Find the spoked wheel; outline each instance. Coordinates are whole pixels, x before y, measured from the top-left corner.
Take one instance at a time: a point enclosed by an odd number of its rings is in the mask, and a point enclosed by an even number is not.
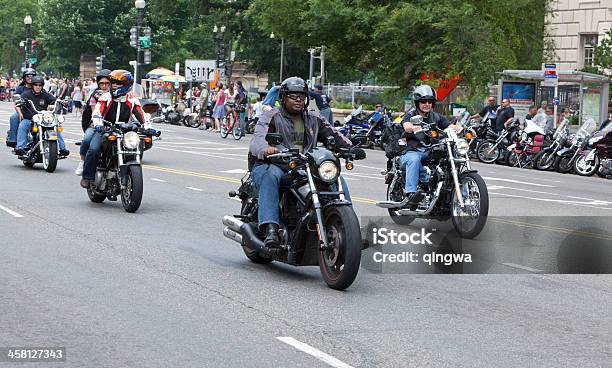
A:
[[[347,206],[329,207],[324,214],[325,219],[324,224],[329,245],[329,249],[319,250],[319,264],[322,275],[325,281],[330,288],[338,290],[344,290],[352,284],[356,277],[359,270],[361,255],[361,233],[357,217],[352,208]]]
[[[391,186],[393,183],[389,184],[387,190],[387,195],[386,199],[390,201],[401,202],[404,198],[404,190],[403,192],[404,183],[403,179],[397,181],[393,187]],[[389,208],[388,212],[393,222],[399,225],[407,226],[415,220],[415,216],[403,216],[399,214],[399,209],[395,208]]]
[[[480,234],[486,223],[488,214],[489,204],[488,190],[484,181],[479,174],[473,172],[463,175],[460,179],[460,188],[464,203],[463,208],[460,204],[457,196],[453,188],[452,211],[452,222],[455,229],[462,238],[473,238]]]
[[[202,122],[202,119],[198,117],[194,118],[192,117],[194,116],[190,116],[189,119],[189,126],[193,128],[197,128],[201,126]]]
[[[480,144],[477,149],[477,154],[480,161],[484,163],[492,163],[496,161],[500,156],[501,152],[499,147],[494,147],[496,142],[486,141]]]
[[[123,206],[125,211],[131,213],[137,211],[141,203],[143,194],[143,185],[142,168],[137,165],[132,165],[127,172],[126,185],[121,191],[121,197]]]
[[[518,154],[515,152],[510,152],[507,159],[507,165],[511,167],[514,167],[519,166],[519,154]]]
[[[230,125],[229,120],[229,116],[226,116],[221,122],[220,133],[221,137],[225,139],[228,136],[229,132],[229,128],[228,128]]]
[[[595,155],[593,161],[587,161],[586,158],[588,154],[581,155],[575,160],[574,165],[574,170],[578,175],[583,176],[592,176],[598,171],[600,162],[599,157]]]
[[[573,169],[574,164],[572,159],[573,155],[573,153],[569,153],[557,158],[555,164],[555,168],[557,172],[562,173],[568,173],[572,171]]]
[[[541,170],[550,170],[553,166],[555,162],[555,153],[552,151],[541,151],[534,157],[535,167],[536,169]]]
[[[43,167],[45,171],[51,173],[55,171],[57,165],[58,157],[58,150],[57,141],[42,141],[42,153],[41,151]]]
[[[232,134],[234,139],[236,140],[240,140],[242,137],[242,130],[240,126],[240,122],[232,113],[232,118],[233,122],[232,127],[233,125]]]

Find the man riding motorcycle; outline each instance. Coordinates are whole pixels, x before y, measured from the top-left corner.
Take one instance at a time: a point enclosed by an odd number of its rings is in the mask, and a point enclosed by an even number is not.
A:
[[[37,110],[40,111],[46,110],[49,106],[55,103],[56,98],[43,89],[45,79],[41,76],[36,76],[32,78],[32,89],[26,91],[21,94],[22,104],[16,107],[19,117],[21,121],[19,125],[17,137],[17,146],[15,152],[19,157],[26,153],[25,149],[28,143],[28,134],[32,127],[32,117],[37,114]],[[60,156],[68,156],[70,152],[66,148],[62,135],[58,131],[59,152]],[[31,105],[30,100],[36,107],[36,111]]]
[[[325,142],[328,137],[333,137],[336,143],[336,147],[351,148],[351,142],[340,134],[318,113],[310,112],[305,109],[308,103],[308,88],[303,79],[296,77],[291,77],[282,82],[279,91],[281,106],[264,113],[259,120],[255,129],[254,137],[250,145],[250,155],[257,159],[251,172],[253,181],[259,192],[259,202],[258,217],[260,230],[265,231],[266,235],[264,242],[265,246],[271,248],[279,248],[279,192],[281,180],[286,173],[280,166],[264,161],[267,156],[277,153],[282,149],[299,148],[301,152],[309,151],[316,147],[318,141]],[[282,135],[283,139],[280,147],[268,145],[265,138],[267,133],[278,133]],[[361,148],[352,148],[356,159],[365,159],[365,153]],[[346,198],[350,200],[347,186],[341,176]]]
[[[97,162],[101,149],[103,139],[102,134],[104,126],[103,120],[109,121],[113,123],[120,122],[129,122],[133,114],[140,124],[144,124],[144,114],[137,98],[131,98],[127,96],[131,89],[134,83],[134,79],[131,73],[125,70],[115,70],[110,73],[111,91],[101,95],[93,110],[93,125],[95,132],[92,137],[90,143],[89,148],[86,154],[80,185],[87,190],[95,175]]]
[[[449,127],[450,123],[446,117],[433,111],[436,101],[436,93],[434,89],[426,85],[422,85],[415,88],[413,94],[414,108],[407,112],[402,121],[404,132],[398,143],[399,150],[396,154],[401,155],[400,160],[401,169],[405,169],[406,175],[404,192],[407,199],[407,207],[411,209],[416,208],[425,195],[418,187],[419,178],[422,168],[422,161],[428,157],[425,145],[428,137],[424,133],[422,127],[418,125],[413,125],[409,119],[417,115],[422,116],[424,124],[435,124],[438,129],[445,129]]]
[[[15,107],[15,112],[10,116],[9,123],[9,129],[7,133],[6,145],[12,148],[16,147],[18,130],[20,121],[20,116],[17,107]],[[22,82],[16,87],[15,94],[20,95],[27,91],[32,89],[32,78],[37,74],[35,70],[31,68],[27,68],[22,74]]]

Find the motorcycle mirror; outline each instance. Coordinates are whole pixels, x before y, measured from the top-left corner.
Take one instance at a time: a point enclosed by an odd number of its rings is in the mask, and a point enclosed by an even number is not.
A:
[[[277,133],[267,133],[265,138],[267,143],[271,146],[276,146],[281,144],[282,142],[282,138],[281,134]]]
[[[421,115],[417,115],[410,118],[410,123],[412,123],[414,125],[421,125],[423,121],[423,117]]]
[[[335,150],[336,144],[336,142],[333,136],[330,136],[326,138],[325,146],[327,149],[331,151]]]

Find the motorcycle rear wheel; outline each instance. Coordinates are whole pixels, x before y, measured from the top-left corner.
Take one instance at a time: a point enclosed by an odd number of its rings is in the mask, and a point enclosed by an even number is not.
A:
[[[254,263],[259,264],[267,264],[272,262],[273,260],[270,256],[264,255],[257,251],[252,249],[246,245],[243,240],[242,247],[243,251],[248,259]],[[247,203],[243,198],[241,208],[241,215],[246,215],[245,211]]]
[[[559,157],[555,160],[555,170],[560,173],[570,173],[573,169],[574,164],[572,160],[573,154],[574,153],[569,153],[563,155]]]
[[[319,266],[324,280],[330,288],[338,290],[343,290],[349,287],[355,279],[358,273],[360,265],[362,240],[361,239],[361,232],[358,219],[352,207],[346,206],[333,207],[333,206],[326,209],[324,216],[324,223],[329,244],[331,248],[324,250],[319,249]]]
[[[470,208],[467,204],[463,209],[460,205],[454,187],[453,190],[453,197],[451,201],[452,221],[454,228],[461,237],[471,239],[480,234],[486,224],[489,206],[489,199],[486,184],[480,175],[474,172],[471,172],[464,175],[460,178],[460,183],[464,204],[470,203]],[[467,219],[468,216],[472,218],[471,220]]]
[[[97,203],[101,203],[106,199],[106,195],[102,194],[95,193],[93,188],[93,184],[87,188],[87,193],[89,198],[91,202]]]
[[[404,199],[403,180],[399,180],[401,181],[395,183],[395,188],[392,188],[390,183],[388,186],[387,191],[387,195],[386,199],[390,201],[400,202]],[[411,224],[415,220],[415,216],[403,216],[399,214],[399,208],[389,208],[388,212],[393,222],[398,225],[407,226]]]

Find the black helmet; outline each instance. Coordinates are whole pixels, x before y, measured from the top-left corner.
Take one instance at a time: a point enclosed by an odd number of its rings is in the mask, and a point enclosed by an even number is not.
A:
[[[36,76],[37,74],[36,70],[32,68],[28,68],[24,70],[22,74],[22,78],[24,78],[29,75],[30,76]]]
[[[435,107],[436,99],[436,94],[435,90],[431,87],[427,85],[420,85],[414,89],[413,94],[413,99],[416,109],[419,110],[419,106],[418,101],[433,101],[432,108]]]
[[[96,83],[98,83],[99,82],[101,78],[106,78],[110,80],[111,70],[106,69],[102,69],[96,76]]]
[[[296,77],[291,77],[284,80],[281,85],[279,91],[279,99],[282,100],[286,94],[293,93],[300,93],[304,94],[308,97],[308,87],[303,79]]]
[[[32,85],[36,84],[40,84],[44,85],[45,83],[45,81],[43,77],[41,76],[34,76],[32,79]]]

